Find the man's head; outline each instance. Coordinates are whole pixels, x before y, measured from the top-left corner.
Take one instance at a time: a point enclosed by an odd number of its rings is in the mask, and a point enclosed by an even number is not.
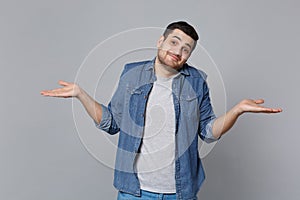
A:
[[[199,39],[198,35],[194,28],[186,22],[182,21],[174,22],[168,25],[162,36],[160,38],[157,44],[158,49],[157,60],[159,64],[165,65],[173,69],[179,70],[183,65],[187,61],[195,47],[198,39]]]
[[[196,31],[191,25],[184,21],[177,21],[179,22],[174,22],[170,24],[166,27],[166,29],[163,34],[163,35],[166,39],[167,37],[173,30],[178,29],[182,31],[189,36],[195,41],[196,41],[200,38],[199,37]]]

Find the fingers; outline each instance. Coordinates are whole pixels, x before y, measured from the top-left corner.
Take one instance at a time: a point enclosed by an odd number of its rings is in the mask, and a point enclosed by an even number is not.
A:
[[[254,100],[253,99],[254,103],[259,104],[263,104],[264,103],[264,99],[256,99],[258,100]]]
[[[69,83],[62,80],[59,80],[58,83],[59,84],[62,86],[66,86],[70,84]]]
[[[61,97],[68,97],[72,96],[73,87],[70,87],[71,84],[67,82],[60,80],[58,83],[62,86],[63,86],[62,88],[58,88],[50,90],[44,90],[39,93],[44,96]]]
[[[272,108],[272,111],[270,112],[274,113],[278,113],[283,111],[283,109],[279,108]]]
[[[47,90],[41,91],[41,95],[45,96],[60,97],[67,96],[65,93],[65,91],[63,91],[60,89],[55,89],[53,90]]]
[[[264,108],[266,109],[262,112],[269,113],[276,113],[279,111],[277,109],[271,108]]]
[[[241,102],[243,103],[241,104],[244,111],[245,112],[262,113],[277,113],[282,112],[282,109],[280,108],[271,108],[263,106],[264,100],[262,99],[250,100],[252,99],[247,99]]]
[[[282,112],[282,109],[280,108],[269,108],[260,106],[262,107],[260,107],[261,111],[259,112],[270,113],[277,113]]]
[[[260,107],[265,111],[263,112],[270,113],[276,113],[284,111],[280,108],[269,108],[261,106]],[[264,100],[262,99],[258,99],[253,101],[257,104],[263,104],[264,102]]]
[[[47,92],[45,91],[41,91],[40,94],[46,96]]]

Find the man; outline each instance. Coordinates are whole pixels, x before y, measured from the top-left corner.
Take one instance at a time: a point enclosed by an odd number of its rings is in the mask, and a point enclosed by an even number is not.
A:
[[[114,186],[119,190],[118,199],[177,199],[192,200],[197,199],[197,194],[204,179],[204,171],[198,153],[198,136],[206,142],[216,141],[233,126],[240,115],[246,112],[261,113],[277,113],[283,111],[279,109],[262,107],[263,99],[255,100],[246,99],[240,102],[224,115],[217,118],[214,114],[210,99],[205,73],[188,65],[187,61],[196,46],[198,36],[194,28],[186,22],[180,21],[169,24],[157,43],[157,55],[153,60],[127,64],[123,71],[116,91],[107,107],[98,103],[76,84],[59,81],[62,88],[40,92],[43,95],[57,97],[76,97],[83,105],[91,117],[95,122],[97,127],[111,134],[119,133],[119,139],[115,170]]]

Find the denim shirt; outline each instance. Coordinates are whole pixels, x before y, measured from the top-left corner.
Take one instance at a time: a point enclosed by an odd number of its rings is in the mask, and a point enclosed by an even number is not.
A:
[[[206,74],[199,70],[185,63],[178,75],[173,80],[172,85],[172,89],[176,122],[175,127],[175,171],[176,191],[177,199],[192,200],[197,199],[197,193],[205,178],[204,170],[198,152],[198,137],[207,142],[212,142],[216,140],[212,134],[212,124],[216,118],[212,106],[210,102],[209,91],[206,81]],[[126,64],[120,78],[118,86],[108,106],[102,105],[102,119],[100,123],[95,125],[99,128],[110,134],[115,134],[119,132],[118,148],[116,158],[114,174],[114,185],[117,190],[132,194],[139,197],[141,193],[140,186],[135,167],[135,160],[141,146],[145,121],[145,113],[147,104],[147,100],[156,79],[154,71],[154,63],[155,59],[152,60]]]

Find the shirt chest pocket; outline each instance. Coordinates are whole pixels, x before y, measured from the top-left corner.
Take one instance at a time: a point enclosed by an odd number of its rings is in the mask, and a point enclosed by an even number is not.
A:
[[[146,108],[147,98],[147,93],[148,95],[150,88],[151,90],[151,85],[144,85],[142,86],[137,88],[127,87],[126,92],[127,97],[124,98],[128,98],[128,110],[130,118],[136,125],[140,126],[144,126],[145,106]]]
[[[198,117],[200,112],[199,111],[199,104],[198,100],[199,98],[199,94],[198,96],[195,94],[182,94],[180,98],[180,110],[181,114],[185,117],[192,118],[194,119]]]
[[[128,105],[130,112],[138,112],[138,110],[140,110],[139,106],[143,103],[144,98],[142,98],[144,94],[144,91],[138,88],[133,88],[127,87],[126,92],[126,97],[125,97],[128,101]]]

